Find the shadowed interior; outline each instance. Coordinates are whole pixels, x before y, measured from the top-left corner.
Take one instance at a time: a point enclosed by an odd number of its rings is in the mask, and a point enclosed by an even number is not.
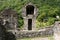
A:
[[[26,8],[26,15],[33,15],[34,13],[34,6],[30,5],[29,4]]]
[[[28,19],[28,30],[32,30],[32,19]]]

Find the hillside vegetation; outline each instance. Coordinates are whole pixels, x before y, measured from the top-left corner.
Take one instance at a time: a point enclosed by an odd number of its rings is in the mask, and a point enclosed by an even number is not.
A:
[[[0,12],[4,10],[6,8],[10,8],[14,10],[18,13],[19,18],[18,23],[19,23],[19,27],[22,27],[24,22],[22,17],[21,12],[23,10],[21,10],[23,6],[29,2],[32,2],[35,6],[36,4],[36,6],[38,9],[38,15],[36,20],[36,24],[37,28],[40,27],[51,25],[56,21],[60,20],[56,18],[56,16],[60,16],[60,0],[0,0]]]

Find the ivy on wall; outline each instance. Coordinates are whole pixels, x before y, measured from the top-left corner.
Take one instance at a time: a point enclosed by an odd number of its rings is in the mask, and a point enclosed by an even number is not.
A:
[[[39,23],[39,25],[38,26],[40,27],[40,24],[41,26],[48,26],[46,25],[47,23],[49,26],[50,25],[54,23],[55,20],[56,22],[56,17],[57,15],[60,16],[60,7],[59,9],[60,5],[60,0],[37,0],[39,1],[35,0],[0,0],[0,13],[2,11],[6,8],[11,8],[15,10],[18,14],[19,18],[18,23],[19,23],[19,27],[22,27],[24,23],[23,20],[21,13],[22,10],[21,10],[23,6],[29,2],[32,2],[35,6],[36,4],[36,6],[38,9],[38,13],[39,13],[36,20],[37,20],[36,24],[38,24]],[[43,25],[41,25],[40,23],[42,23]],[[44,25],[44,23],[46,23],[46,24],[45,25]]]

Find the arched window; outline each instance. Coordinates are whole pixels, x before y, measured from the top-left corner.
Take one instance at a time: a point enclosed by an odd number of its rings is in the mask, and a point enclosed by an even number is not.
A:
[[[34,6],[30,5],[29,5],[27,6],[26,7],[26,15],[33,15],[34,13]]]

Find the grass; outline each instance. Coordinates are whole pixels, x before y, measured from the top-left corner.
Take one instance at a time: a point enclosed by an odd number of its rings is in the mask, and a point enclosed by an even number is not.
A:
[[[55,37],[51,36],[47,38],[50,40],[54,40],[54,38]]]
[[[20,40],[31,40],[31,38],[24,38],[22,39],[17,39]]]
[[[44,39],[44,40],[48,39],[49,40],[54,40],[54,37],[52,36],[48,36],[50,37],[41,37],[29,38],[17,39],[20,40],[39,40]]]

